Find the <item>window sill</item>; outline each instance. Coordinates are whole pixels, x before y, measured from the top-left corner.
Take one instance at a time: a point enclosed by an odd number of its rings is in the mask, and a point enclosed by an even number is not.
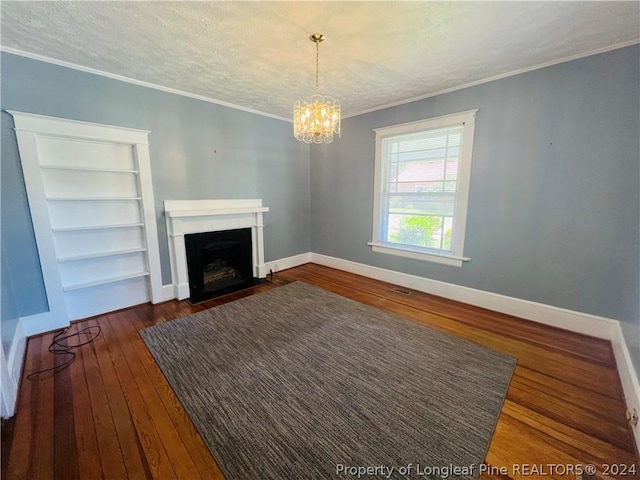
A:
[[[461,257],[447,254],[433,253],[429,253],[419,250],[397,245],[387,244],[368,242],[368,245],[372,247],[372,251],[392,255],[415,259],[452,266],[462,267],[463,263],[471,260],[467,257]]]

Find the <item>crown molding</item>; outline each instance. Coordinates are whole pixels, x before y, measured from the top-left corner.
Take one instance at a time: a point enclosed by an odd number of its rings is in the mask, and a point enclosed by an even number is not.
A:
[[[612,45],[574,55],[527,67],[468,83],[426,94],[368,109],[345,115],[342,118],[344,119],[414,102],[464,89],[524,73],[575,60],[638,44],[640,44],[640,38]]]
[[[52,58],[38,54],[27,52],[10,47],[0,46],[0,51],[15,55],[40,61],[80,71],[113,79],[128,83],[194,99],[254,114],[292,123],[292,119],[278,116],[265,112],[218,100],[201,95],[195,94],[172,88],[100,70]]]
[[[0,45],[0,51],[48,63],[129,83],[199,100],[210,103],[291,123],[292,119],[218,100],[212,98],[175,89],[88,67],[55,59],[38,54],[27,52],[17,49]],[[632,40],[608,46],[524,68],[489,77],[457,86],[418,96],[347,114],[341,117],[345,119],[438,96],[501,79],[567,62],[635,45],[640,43],[640,37]]]

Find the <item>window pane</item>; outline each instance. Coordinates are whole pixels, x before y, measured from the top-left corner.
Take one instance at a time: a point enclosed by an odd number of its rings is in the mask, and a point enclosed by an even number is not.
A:
[[[385,241],[389,242],[421,247],[440,248],[440,233],[442,229],[442,217],[434,216],[416,216],[392,214],[389,217],[388,237]]]
[[[452,247],[453,221],[453,217],[444,217],[443,234],[443,244],[442,249],[451,251]]]
[[[450,156],[447,160],[446,165],[446,171],[445,180],[456,180],[458,176],[459,159],[457,156],[452,158]]]
[[[396,213],[396,214],[453,216],[454,211],[455,197],[455,193],[428,193],[405,194],[401,195],[397,194],[391,194],[388,196],[389,214]]]
[[[457,127],[456,126],[455,131],[450,132],[448,139],[449,140],[448,145],[451,146],[460,146],[461,139],[462,135],[462,127]]]
[[[455,181],[446,181],[448,182],[444,182],[444,191],[447,192],[455,192],[457,187],[457,182]]]
[[[444,159],[447,155],[452,156],[458,156],[458,147],[454,148],[445,148],[433,150],[421,150],[404,152],[396,154],[397,153],[389,153],[384,157],[390,162],[398,162],[402,163],[417,162],[427,160],[431,160]]]
[[[388,187],[385,191],[392,192],[397,192],[397,183],[396,185],[398,167],[397,163],[391,163],[388,169],[388,177],[386,180]]]
[[[397,192],[403,193],[420,192],[442,192],[444,187],[444,182],[438,181],[434,182],[404,182],[397,184],[398,186]]]
[[[458,157],[460,154],[460,148],[457,146],[450,146],[447,150],[447,154],[449,158],[456,157]]]
[[[415,182],[420,181],[425,182],[429,181],[444,180],[445,164],[444,159],[439,159],[435,161],[427,161],[423,160],[419,162],[407,163],[401,163],[398,177],[398,181],[403,182]]]
[[[467,157],[461,158],[463,150],[467,153],[471,150],[461,142],[467,138],[468,129],[473,127],[473,112],[451,120],[450,127],[429,129],[431,125],[443,125],[441,118],[390,127],[386,132],[393,132],[393,136],[385,136],[385,129],[376,130],[376,138],[380,140],[376,148],[376,168],[382,168],[382,189],[376,192],[380,203],[380,217],[376,225],[374,240],[422,248],[438,250],[461,254],[452,250],[454,237],[464,240],[464,232],[454,232],[454,228],[465,225],[453,216],[465,209],[456,208],[456,201],[462,199],[459,189],[467,187],[466,182],[468,175]],[[464,181],[460,183],[462,172]]]
[[[423,134],[417,134],[413,136],[407,136],[408,138],[397,140],[400,146],[399,149],[400,152],[406,152],[427,150],[436,149],[444,149],[447,145],[447,139],[446,135],[437,134],[432,135],[421,133]]]

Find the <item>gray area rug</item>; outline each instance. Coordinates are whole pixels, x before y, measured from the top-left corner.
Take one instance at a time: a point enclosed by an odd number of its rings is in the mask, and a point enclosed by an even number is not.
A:
[[[490,441],[515,364],[513,358],[300,282],[296,282],[141,331],[143,338],[228,479],[422,478],[476,478]]]

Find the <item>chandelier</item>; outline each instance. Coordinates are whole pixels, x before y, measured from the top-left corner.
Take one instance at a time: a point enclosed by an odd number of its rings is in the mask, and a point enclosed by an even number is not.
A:
[[[294,136],[300,141],[307,143],[331,143],[333,139],[334,132],[340,137],[341,109],[338,101],[329,96],[323,96],[319,94],[318,85],[319,43],[324,40],[324,35],[319,33],[315,33],[308,38],[316,44],[316,90],[314,95],[312,95],[309,102],[296,101],[294,105]]]

